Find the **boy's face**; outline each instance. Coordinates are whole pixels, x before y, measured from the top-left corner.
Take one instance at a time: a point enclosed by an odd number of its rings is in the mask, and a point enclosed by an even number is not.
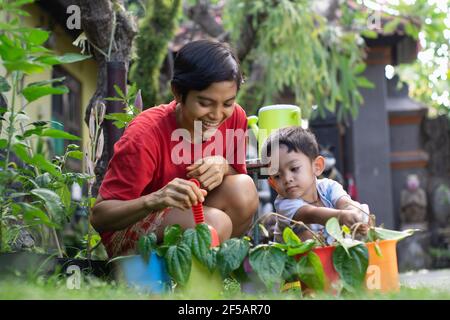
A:
[[[280,145],[278,156],[274,151],[271,157],[279,156],[279,163],[277,171],[269,166],[270,180],[272,181],[272,185],[282,197],[291,199],[298,198],[307,198],[311,197],[315,190],[315,179],[322,173],[324,166],[324,159],[320,156],[313,161],[304,154],[293,150],[289,153],[286,145]]]

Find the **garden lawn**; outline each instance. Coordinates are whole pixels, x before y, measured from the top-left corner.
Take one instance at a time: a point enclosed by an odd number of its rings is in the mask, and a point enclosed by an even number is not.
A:
[[[114,282],[107,282],[94,278],[85,278],[82,282],[79,289],[68,289],[66,279],[58,278],[52,278],[45,280],[42,278],[38,278],[30,280],[13,278],[1,280],[0,293],[0,299],[5,300],[19,300],[23,299],[38,300],[52,300],[56,299],[67,300],[75,299],[84,300],[143,300],[166,299],[188,299],[190,298],[179,293],[162,295],[149,294],[141,293],[137,290]],[[384,294],[379,293],[373,294],[365,293],[349,294],[344,296],[336,297],[324,294],[318,294],[313,297],[303,298],[303,299],[350,300],[396,300],[400,299],[411,300],[426,300],[430,299],[435,300],[450,299],[450,289],[446,289],[429,287],[407,287],[403,286],[400,291],[396,293]],[[293,300],[300,298],[293,294],[272,294],[268,293],[248,294],[237,292],[237,288],[232,286],[228,286],[222,295],[224,299],[228,300],[232,299],[255,300],[269,299],[270,300]]]

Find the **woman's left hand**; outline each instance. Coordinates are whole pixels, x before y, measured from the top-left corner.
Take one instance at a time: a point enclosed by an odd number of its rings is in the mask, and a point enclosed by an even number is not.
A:
[[[187,178],[196,178],[201,184],[204,189],[211,191],[222,183],[224,175],[228,172],[229,168],[228,161],[224,157],[220,156],[211,156],[200,159],[193,164],[187,167]]]

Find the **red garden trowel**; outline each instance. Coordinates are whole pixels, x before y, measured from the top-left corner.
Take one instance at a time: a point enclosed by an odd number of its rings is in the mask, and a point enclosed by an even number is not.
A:
[[[197,205],[192,206],[192,210],[194,218],[195,224],[197,225],[205,222],[203,209],[203,205],[200,201]],[[220,241],[216,230],[212,226],[208,225],[211,235],[211,247],[215,247],[220,245]],[[198,186],[196,187],[200,187],[200,184],[198,180],[194,178],[193,178],[189,180],[193,182]]]

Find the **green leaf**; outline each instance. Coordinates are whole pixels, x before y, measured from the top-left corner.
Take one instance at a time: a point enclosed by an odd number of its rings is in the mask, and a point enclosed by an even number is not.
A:
[[[33,28],[27,33],[25,35],[26,40],[30,43],[34,45],[42,45],[49,37],[50,33],[41,29]]]
[[[226,278],[230,273],[239,268],[239,267],[247,255],[250,247],[248,240],[233,238],[228,240],[227,240],[221,244],[217,253],[216,260],[217,265],[222,277]]]
[[[398,241],[403,239],[414,234],[414,232],[419,231],[421,230],[419,229],[409,229],[402,231],[397,231],[376,227],[373,229],[374,233],[374,239],[371,241],[378,240],[396,240]]]
[[[63,204],[65,208],[70,208],[71,202],[71,193],[67,185],[63,184],[61,187],[55,190],[59,196],[62,201],[62,205]]]
[[[366,29],[361,32],[361,35],[367,38],[372,39],[376,39],[378,36],[377,32],[374,32],[376,31]]]
[[[7,140],[5,139],[0,139],[0,149],[6,148],[7,146]]]
[[[333,238],[339,242],[342,242],[344,238],[342,234],[342,231],[337,218],[333,217],[334,218],[330,218],[326,223],[326,229],[327,233],[333,237]]]
[[[44,202],[46,208],[50,214],[53,221],[57,222],[60,227],[64,220],[65,214],[63,205],[60,198],[56,193],[51,190],[42,188],[38,188],[30,191],[30,193],[34,195]]]
[[[375,84],[368,80],[367,78],[360,76],[361,77],[356,77],[356,82],[358,87],[367,88],[371,89],[375,88]]]
[[[382,257],[382,254],[381,249],[378,243],[379,242],[375,242],[374,246],[376,254],[378,255],[376,256]]]
[[[399,18],[395,18],[387,23],[383,26],[383,32],[389,34],[394,32],[395,30],[396,32],[397,27],[401,21]]]
[[[266,287],[271,288],[276,283],[281,281],[287,257],[284,252],[277,248],[269,246],[263,245],[258,247],[251,251],[249,257],[249,261],[251,266],[258,276],[266,286]]]
[[[110,113],[106,115],[105,114],[105,119],[112,120],[120,121],[125,122],[129,122],[133,119],[133,115],[125,113]]]
[[[57,227],[57,225],[51,221],[47,215],[40,209],[28,203],[20,202],[22,203],[19,203],[23,211],[23,216],[26,222],[38,222],[46,225],[50,227]]]
[[[58,56],[50,55],[39,58],[38,60],[43,63],[48,65],[65,64],[77,62],[85,60],[90,58],[93,56],[79,55],[81,54],[71,53],[67,53],[62,56]]]
[[[45,173],[40,175],[35,178],[35,182],[39,185],[39,187],[43,188],[47,188],[51,181],[51,177],[49,173],[47,172]]]
[[[292,282],[297,280],[299,276],[298,262],[297,261],[294,257],[291,256],[287,258],[285,265],[285,267],[282,274],[282,278],[287,282]]]
[[[157,239],[156,235],[153,233],[149,233],[151,234],[141,236],[139,239],[138,244],[138,251],[145,261],[148,262],[152,250],[156,247]]]
[[[302,242],[299,238],[293,231],[290,227],[286,227],[283,231],[283,240],[288,246],[293,247],[297,246],[302,244]]]
[[[204,222],[200,224],[196,225],[195,229],[187,229],[184,233],[183,240],[189,247],[194,256],[203,264],[206,266],[208,262],[207,254],[211,245],[211,234],[208,227]]]
[[[75,159],[82,160],[84,155],[83,156],[83,152],[79,151],[75,150],[77,151],[70,151],[67,153],[67,157],[73,158]]]
[[[354,74],[359,74],[365,71],[366,67],[366,64],[364,63],[360,63],[356,65],[354,69]]]
[[[48,128],[48,129],[43,130],[41,136],[46,137],[57,138],[61,139],[74,140],[81,140],[81,138],[77,136],[71,134],[62,130],[52,128]]]
[[[368,250],[366,246],[361,244],[348,249],[348,254],[342,246],[338,246],[333,253],[333,263],[336,270],[339,274],[344,283],[344,285],[348,290],[353,291],[362,287],[365,277],[368,265]]]
[[[113,86],[116,92],[121,98],[126,99],[126,96],[125,95],[119,86],[115,84],[114,86]]]
[[[31,74],[40,73],[44,71],[45,67],[41,64],[26,60],[22,59],[24,60],[12,61],[4,61],[4,65],[8,72],[18,71],[22,71],[27,74]]]
[[[415,24],[408,22],[405,25],[405,30],[406,34],[407,34],[413,38],[416,39],[418,38],[419,31],[420,31],[418,27]]]
[[[41,170],[43,170],[49,173],[53,176],[56,177],[60,177],[61,173],[56,166],[49,161],[41,154],[36,154],[31,160],[29,163],[37,167]]]
[[[50,84],[60,83],[64,81],[66,77],[58,77],[60,78],[55,78],[39,81],[33,82],[28,84],[28,86],[42,86]],[[41,122],[46,123],[46,121],[38,121],[36,122]]]
[[[290,248],[289,247],[287,244],[276,243],[275,241],[275,243],[271,243],[272,246],[280,249],[286,251]]]
[[[177,224],[169,226],[167,226],[164,231],[164,235],[163,244],[169,246],[174,245],[178,243],[182,236],[182,233],[181,226]]]
[[[350,228],[349,228],[345,225],[342,226],[342,232],[343,230],[344,234],[349,235],[351,234],[351,232]]]
[[[34,101],[42,97],[47,95],[60,94],[68,93],[69,89],[65,86],[60,86],[54,87],[50,85],[30,85],[28,86],[22,90],[22,93],[29,103],[30,102]]]
[[[208,252],[206,254],[205,264],[208,269],[212,274],[216,268],[217,264],[217,255],[219,247],[215,247],[208,250]]]
[[[8,92],[10,89],[11,88],[9,84],[5,78],[1,76],[0,77],[0,93],[3,92]]]
[[[307,252],[314,248],[316,244],[314,240],[311,239],[306,241],[305,242],[298,246],[289,248],[287,251],[287,255],[289,256],[293,256]]]
[[[16,156],[24,162],[29,164],[32,163],[32,160],[29,155],[27,150],[28,148],[27,146],[21,143],[15,143],[12,147],[13,152],[17,155]]]
[[[325,276],[322,264],[318,255],[311,251],[305,256],[300,259],[298,263],[299,275],[300,279],[309,287],[315,290],[323,290],[325,283]]]
[[[190,250],[186,243],[181,243],[178,245],[173,245],[169,247],[164,257],[167,266],[168,272],[172,279],[182,286],[186,285],[189,279],[191,271],[192,265],[192,255]]]

